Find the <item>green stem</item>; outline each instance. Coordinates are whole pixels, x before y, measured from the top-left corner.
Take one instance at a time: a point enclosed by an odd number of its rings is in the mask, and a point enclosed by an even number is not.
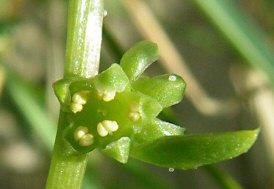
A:
[[[47,182],[47,189],[77,189],[81,187],[82,182],[86,167],[87,159],[87,154],[79,155],[74,155],[70,153],[72,150],[70,146],[65,142],[62,136],[63,135],[63,131],[66,126],[66,117],[65,113],[61,112],[60,114],[57,134],[54,148],[52,160],[49,174]]]
[[[103,0],[70,0],[69,4],[68,19],[67,49],[66,54],[66,60],[64,78],[72,78],[70,77],[79,78],[85,78],[94,77],[98,72],[101,46],[102,32],[102,26],[104,10],[103,5]],[[63,132],[69,123],[67,121],[69,114],[61,111],[59,117],[58,129],[54,147],[53,155],[46,188],[49,189],[80,189],[85,171],[86,167],[88,154],[77,155],[73,153],[73,149],[63,138]]]
[[[102,32],[102,26],[104,10],[103,5],[103,0],[70,0],[69,4],[68,21],[67,47],[66,56],[65,77],[82,77],[87,78],[95,76],[98,72],[101,46]]]

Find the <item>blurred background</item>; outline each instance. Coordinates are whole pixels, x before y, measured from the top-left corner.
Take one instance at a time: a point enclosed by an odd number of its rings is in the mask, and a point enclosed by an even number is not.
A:
[[[121,0],[111,1],[105,0],[105,6],[108,13],[104,20],[103,38],[100,69],[104,70],[112,63],[119,61],[124,51],[140,40],[147,39],[158,43],[162,58],[147,71],[148,75],[171,72],[181,75],[187,81],[187,90],[185,99],[172,109],[162,113],[162,118],[179,124],[186,128],[188,133],[208,133],[246,129],[262,128],[257,141],[248,153],[229,161],[221,162],[220,164],[187,171],[160,168],[130,159],[128,164],[122,165],[96,152],[92,152],[83,188],[106,189],[180,189],[229,188],[274,189],[274,58],[273,54],[274,40],[274,2],[270,0],[243,1],[227,0],[146,0]],[[59,108],[57,100],[53,94],[52,83],[58,79],[62,78],[65,55],[67,6],[68,0],[0,0],[0,189],[36,189],[44,188],[49,167]]]

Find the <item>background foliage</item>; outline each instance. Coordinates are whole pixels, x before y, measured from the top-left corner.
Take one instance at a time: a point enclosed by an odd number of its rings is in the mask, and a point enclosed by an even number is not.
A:
[[[274,39],[273,4],[272,0],[240,1],[211,1],[207,4],[197,0],[172,0],[168,1],[150,0],[144,3],[140,0],[121,1],[105,1],[108,14],[105,19],[101,65],[101,71],[120,59],[122,52],[136,42],[145,38],[156,41],[162,49],[160,61],[149,69],[149,75],[164,73],[165,69],[178,71],[186,80],[188,84],[186,98],[170,112],[165,112],[162,116],[166,119],[183,125],[190,132],[228,131],[261,127],[262,132],[256,144],[249,152],[236,159],[224,162],[216,167],[207,167],[189,171],[170,170],[156,167],[131,160],[128,165],[121,165],[94,152],[87,173],[86,186],[90,186],[92,181],[93,188],[163,188],[221,188],[225,188],[220,177],[226,175],[225,170],[230,174],[245,188],[273,188],[274,136],[274,111],[273,82],[274,70],[273,47]],[[65,54],[67,0],[0,0],[0,95],[0,188],[44,188],[49,165],[51,149],[59,107],[51,87],[52,82],[61,78]],[[143,18],[139,22],[138,15]]]

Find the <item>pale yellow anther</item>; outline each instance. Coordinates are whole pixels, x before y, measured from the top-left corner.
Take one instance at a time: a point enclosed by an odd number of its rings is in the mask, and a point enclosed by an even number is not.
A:
[[[82,104],[85,104],[87,102],[89,91],[82,91],[75,93],[72,97],[72,101],[75,102]]]
[[[105,120],[103,121],[99,123],[98,123],[97,127],[97,131],[100,136],[103,137],[108,136],[106,135],[111,135],[111,134],[119,129],[118,123],[115,121]]]
[[[129,118],[133,121],[138,121],[140,118],[140,113],[136,112],[130,112],[129,114]]]
[[[81,104],[85,104],[86,103],[86,99],[84,98],[82,98],[84,97],[77,93],[73,95],[72,100],[73,102]]]
[[[83,107],[83,105],[87,103],[88,95],[89,92],[87,91],[83,91],[75,93],[72,97],[72,101],[70,107],[73,113],[76,113],[82,111]]]
[[[117,131],[119,128],[118,123],[115,121],[104,120],[103,123],[104,126],[106,130],[110,133]]]
[[[80,146],[88,146],[92,144],[93,144],[94,140],[94,139],[93,135],[88,133],[88,128],[83,126],[79,126],[78,129],[77,127],[74,133],[74,139],[78,142]]]
[[[107,102],[110,101],[114,99],[116,95],[116,92],[114,91],[103,91],[99,90],[98,89],[97,94],[100,98],[103,98],[101,99]]]
[[[98,123],[97,127],[97,131],[100,136],[103,137],[107,136],[108,135],[108,131],[104,128],[103,124],[101,122],[99,123]]]
[[[140,106],[137,104],[132,104],[130,108],[129,115],[128,113],[129,118],[133,121],[137,121],[139,120],[141,116],[140,111]]]
[[[76,103],[72,102],[70,105],[70,108],[73,113],[81,112],[83,108],[83,105],[81,104]]]
[[[98,97],[102,97],[104,93],[102,90],[97,90],[97,95]]]
[[[78,141],[84,136],[88,133],[88,128],[83,126],[79,126],[74,132],[74,138],[77,142]]]
[[[93,144],[94,140],[94,138],[92,134],[88,134],[84,135],[84,136],[80,138],[79,143],[79,145],[84,146],[88,146],[92,144]]]
[[[115,91],[112,91],[104,93],[103,97],[102,98],[103,100],[107,102],[113,100],[115,98],[116,92]]]

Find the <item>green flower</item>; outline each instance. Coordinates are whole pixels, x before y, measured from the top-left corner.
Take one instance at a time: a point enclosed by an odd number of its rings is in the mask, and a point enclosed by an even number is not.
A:
[[[61,104],[62,111],[67,112],[67,121],[68,125],[63,134],[64,137],[77,153],[86,153],[98,148],[104,153],[123,163],[127,162],[130,155],[134,157],[157,165],[178,168],[191,168],[210,163],[230,158],[245,152],[253,143],[257,135],[257,131],[246,131],[216,135],[184,136],[184,128],[161,120],[157,118],[158,114],[164,109],[181,101],[184,94],[186,85],[183,79],[179,76],[172,74],[161,75],[150,78],[142,75],[146,68],[158,59],[158,49],[156,44],[146,41],[142,41],[125,53],[121,60],[120,65],[116,64],[112,64],[109,68],[93,78],[84,79],[74,78],[58,81],[54,84],[55,92]],[[223,153],[219,152],[223,148],[231,149]],[[237,145],[237,150],[233,149]]]

